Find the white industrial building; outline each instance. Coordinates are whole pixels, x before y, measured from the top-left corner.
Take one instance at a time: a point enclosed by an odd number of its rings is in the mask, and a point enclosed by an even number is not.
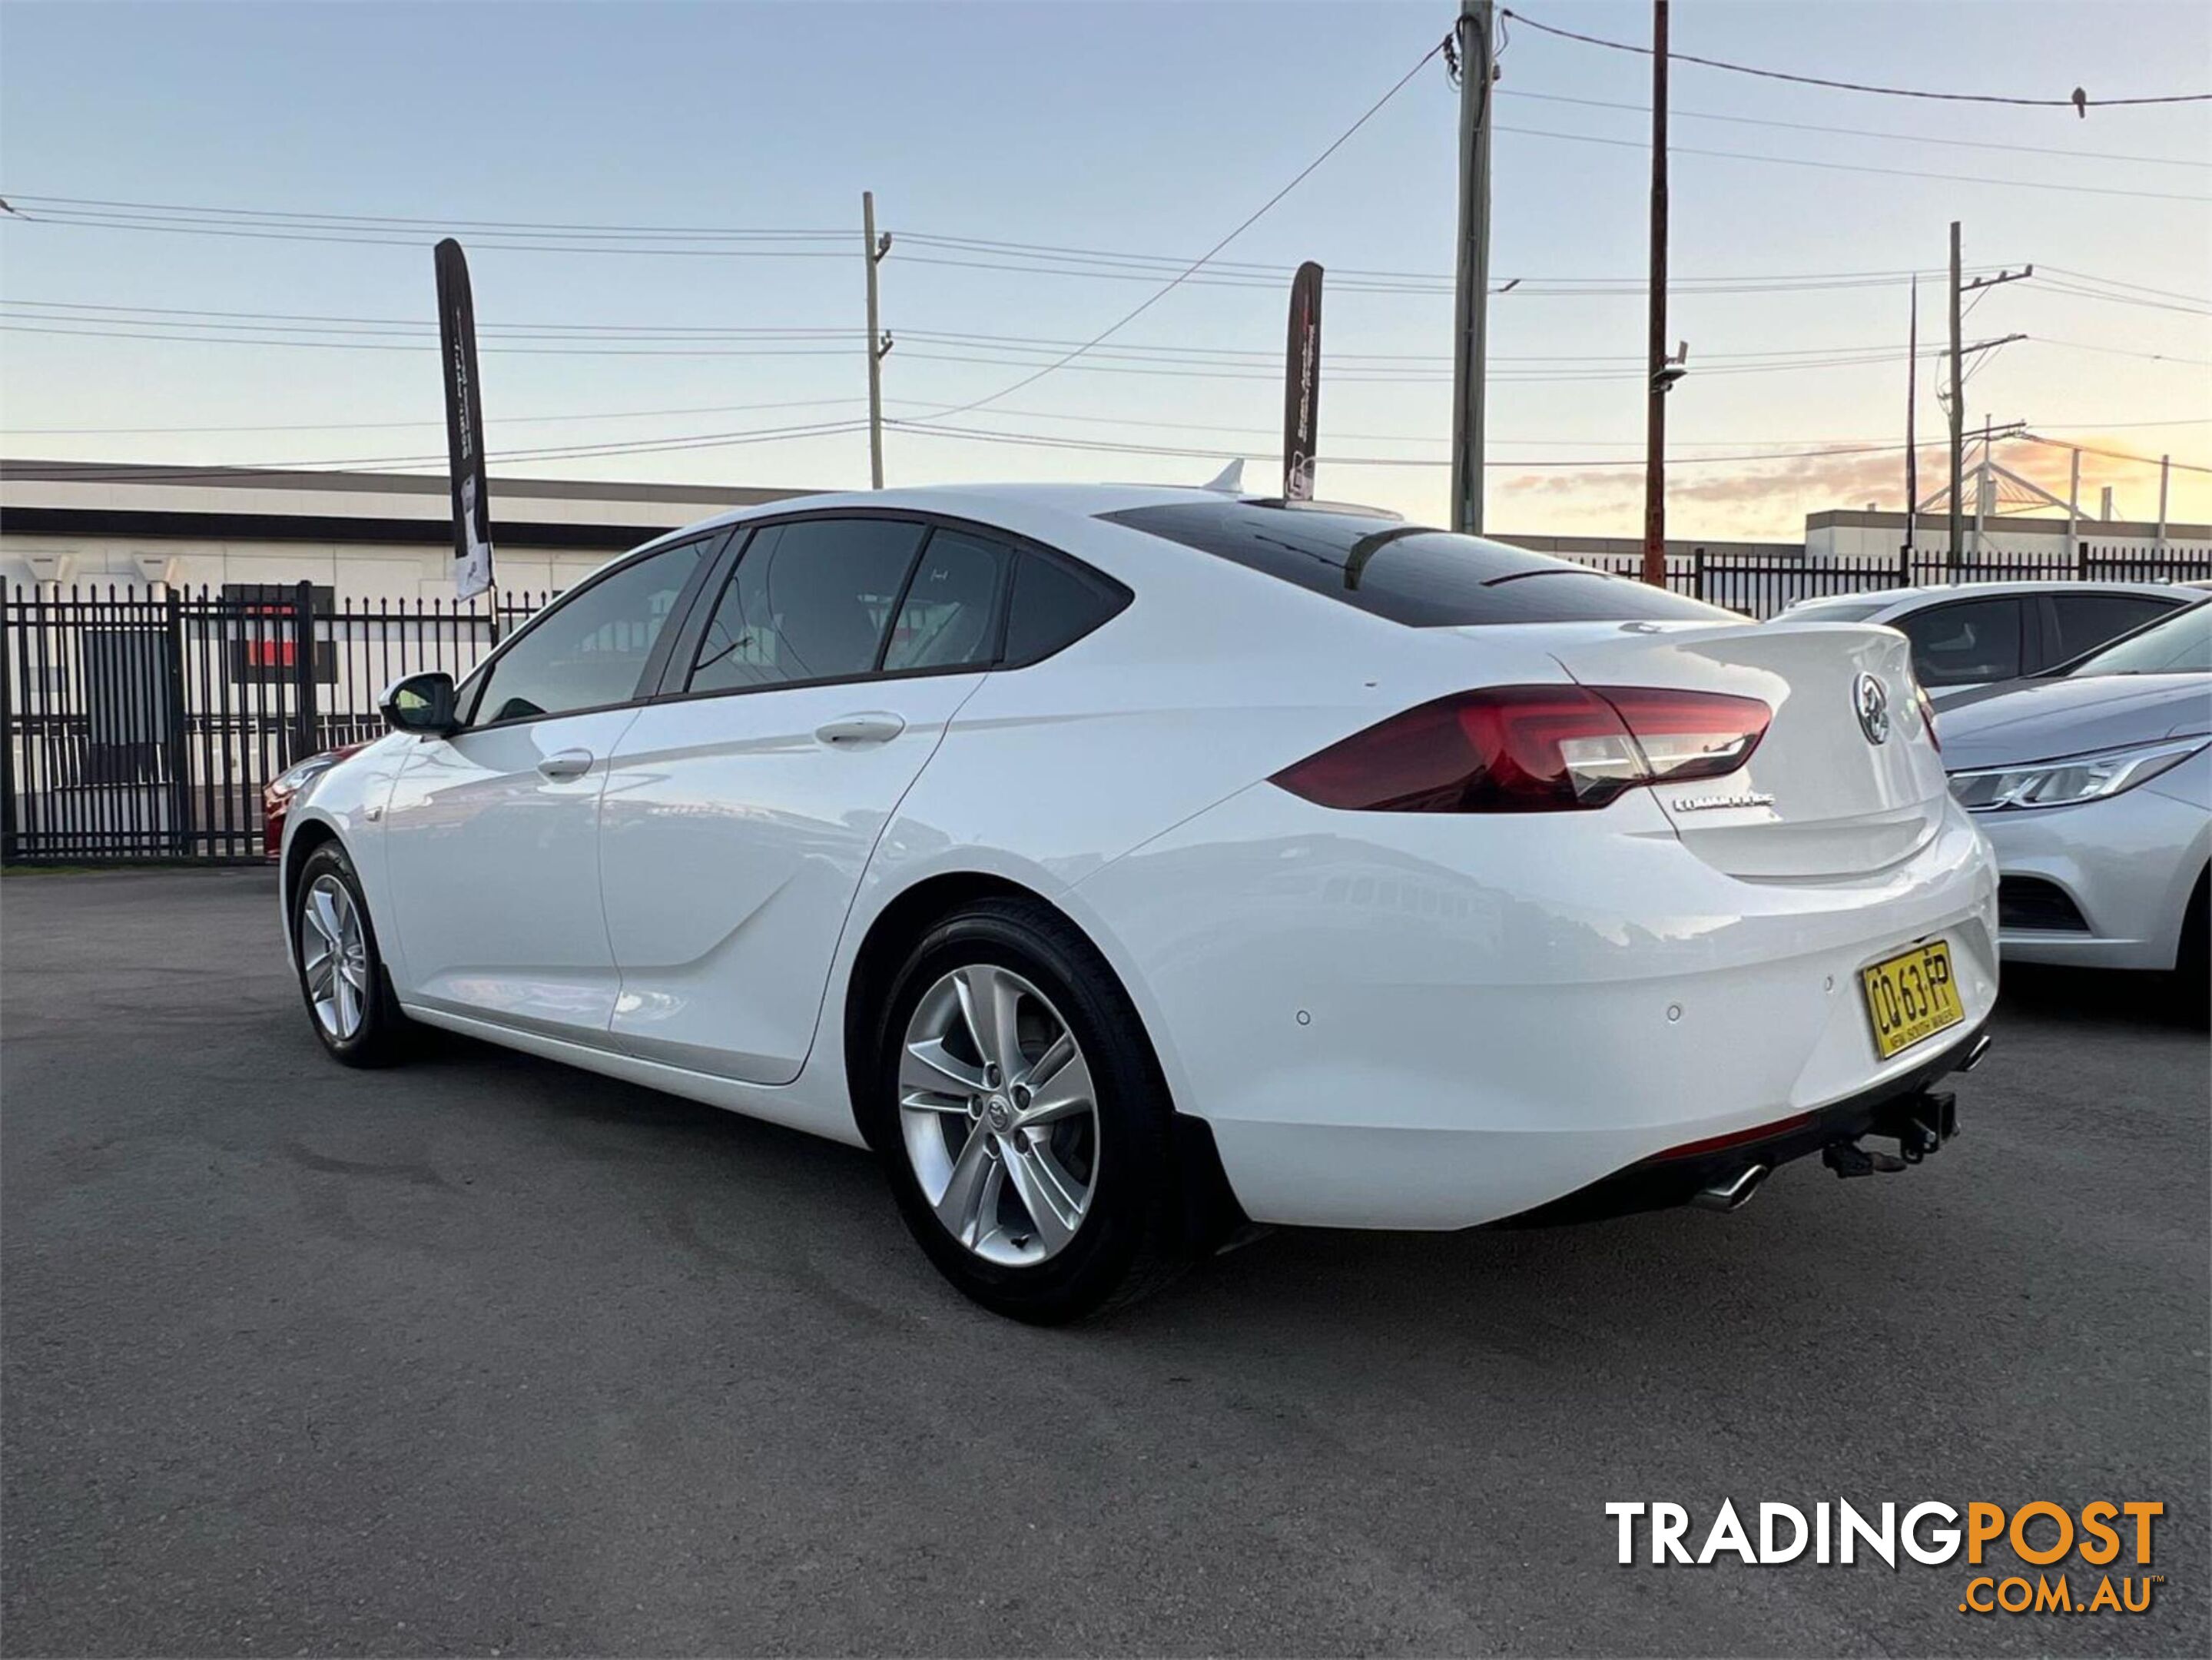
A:
[[[453,600],[452,523],[448,481],[442,476],[253,470],[174,465],[0,460],[0,577],[13,590],[29,583],[124,590],[166,586],[217,591],[310,581],[348,600]],[[497,572],[502,590],[533,593],[565,588],[611,556],[659,533],[732,508],[805,493],[788,489],[494,477],[490,482]]]
[[[2098,559],[2136,560],[2167,556],[2184,558],[2212,556],[2212,526],[2046,516],[2009,513],[1984,519],[1978,532],[1978,545],[1985,559],[2070,564],[2077,549],[2089,549]],[[1807,515],[1803,554],[1812,562],[1893,558],[1906,538],[1905,514],[1898,511],[1820,511]],[[1939,552],[1948,545],[1949,526],[1947,514],[1923,513],[1914,521],[1912,540],[1917,549]],[[1974,560],[1978,533],[1971,515],[1964,524],[1962,538],[1969,562]]]

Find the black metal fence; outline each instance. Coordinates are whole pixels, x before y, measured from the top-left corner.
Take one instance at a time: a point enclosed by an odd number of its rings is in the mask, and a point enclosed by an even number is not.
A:
[[[389,681],[417,670],[444,669],[459,677],[551,596],[501,593],[495,606],[437,602],[336,602],[329,589],[297,586],[234,585],[223,590],[21,592],[0,586],[0,854],[9,862],[74,863],[248,860],[262,857],[263,787],[300,758],[374,736],[382,727],[376,701]]]
[[[461,676],[552,594],[500,593],[496,605],[377,600],[341,602],[316,585],[232,585],[222,590],[14,592],[0,582],[0,852],[6,862],[84,863],[261,858],[263,787],[298,759],[377,734],[380,690],[400,675],[434,668]],[[1763,620],[1802,599],[1932,583],[2048,579],[2150,581],[2212,580],[2212,553],[2156,553],[2084,547],[2071,559],[2001,555],[1953,568],[1940,550],[1827,559],[1695,551],[1668,559],[1668,587]],[[1588,555],[1583,562],[1623,576],[1640,574],[1638,555]]]
[[[1987,553],[1953,566],[1942,550],[1924,548],[1876,556],[1839,556],[1815,560],[1787,554],[1708,554],[1703,548],[1667,558],[1668,587],[1764,621],[1802,600],[1928,585],[2030,581],[2212,581],[2212,550],[2191,553],[2082,546],[2073,556]],[[1571,555],[1579,562],[1622,576],[1641,576],[1640,554]]]

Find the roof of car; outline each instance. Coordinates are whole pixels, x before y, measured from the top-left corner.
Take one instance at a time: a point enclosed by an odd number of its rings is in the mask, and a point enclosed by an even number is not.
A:
[[[1163,484],[1020,482],[996,483],[951,483],[820,493],[738,507],[665,532],[635,552],[733,523],[800,514],[811,515],[862,508],[878,511],[904,509],[991,521],[995,508],[1092,519],[1141,508],[1202,503],[1281,504],[1281,498],[1261,492]],[[1390,509],[1346,503],[1319,502],[1297,504],[1300,508],[1395,520],[1401,516]]]
[[[1977,599],[2039,593],[2134,593],[2184,599],[2197,597],[2179,583],[2054,578],[1924,585],[1821,596],[1796,602],[1788,608],[1791,611],[1808,611],[1833,605],[1875,604],[1883,610],[1909,606],[1930,599]]]

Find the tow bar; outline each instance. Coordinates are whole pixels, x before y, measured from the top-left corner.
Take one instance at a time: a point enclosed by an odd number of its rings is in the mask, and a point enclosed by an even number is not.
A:
[[[1835,1141],[1822,1148],[1822,1162],[1840,1177],[1848,1178],[1904,1171],[1936,1151],[1959,1134],[1954,1091],[1924,1091],[1887,1104],[1865,1134],[1896,1140],[1899,1147],[1895,1155],[1861,1147],[1856,1136]],[[1969,1066],[1980,1059],[1979,1047],[1968,1061]]]

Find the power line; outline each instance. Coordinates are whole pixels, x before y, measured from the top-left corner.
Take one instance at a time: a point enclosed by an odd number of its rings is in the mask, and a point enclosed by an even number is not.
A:
[[[0,319],[0,331],[63,338],[118,340],[236,347],[416,353],[435,351],[435,343],[374,338],[315,339],[75,325],[70,318],[33,323]],[[698,359],[811,357],[843,355],[840,348],[805,346],[528,346],[491,344],[480,347],[484,355]],[[1077,363],[1079,353],[1064,353],[1043,367],[1095,374],[1279,382],[1279,371],[1251,362],[1144,356],[1131,353]],[[1900,354],[1897,348],[1842,350],[1826,356],[1723,362],[1703,372],[1708,377],[1859,367],[1893,362]],[[1636,378],[1632,368],[1610,369],[1574,361],[1539,359],[1492,374],[1494,381],[1557,383]],[[912,350],[902,354],[908,361],[1030,369],[1040,348],[1000,347],[955,351]],[[1342,384],[1449,385],[1448,368],[1360,367],[1338,371],[1333,378]],[[1021,386],[1042,377],[1038,372],[1014,383]],[[1547,361],[1559,361],[1560,368],[1540,367]]]
[[[1202,459],[1231,459],[1246,457],[1247,451],[1153,445],[1134,445],[898,420],[886,423],[896,430],[928,436],[966,439],[1037,447],[1121,453],[1160,455]],[[1673,458],[1686,464],[1711,464],[1821,459],[1826,457],[1901,452],[1902,445],[1869,445],[1807,451],[1771,452]],[[1505,470],[1540,469],[1642,468],[1641,457],[1626,459],[1610,458],[1531,460],[1491,460],[1485,465]],[[1316,461],[1333,465],[1449,467],[1449,459],[1432,458],[1357,456],[1323,453]]]
[[[2183,356],[2172,354],[2131,350],[2038,336],[2033,343],[2067,349],[2190,367],[2212,368],[2212,359]]]
[[[2212,307],[2212,296],[2184,293],[2097,276],[2094,274],[2045,265],[2042,270],[2080,281],[2094,283],[2108,288],[2132,290],[2154,296]]]
[[[422,353],[438,350],[435,340],[416,343],[390,339],[297,339],[70,327],[0,320],[0,331],[64,337],[124,339],[206,344]],[[633,347],[487,345],[479,347],[483,354],[576,356],[690,357],[693,358],[830,356],[845,355],[843,349],[833,346],[705,347],[694,345],[659,348]],[[76,320],[59,318],[55,325]]]
[[[2107,459],[2132,462],[2154,467],[2167,465],[2177,470],[2212,475],[2212,465],[2189,463],[2162,457],[2146,456],[2097,447],[2042,436],[2032,432],[2023,432],[2016,435],[2024,441],[2048,447],[2069,449]]]
[[[434,334],[434,322],[417,319],[125,305],[9,298],[0,299],[0,310],[16,307],[35,313],[31,321],[64,323],[88,327],[135,325],[177,328],[262,329],[278,333],[308,333],[310,325],[349,335],[366,327],[394,331],[402,337]],[[575,322],[517,322],[479,325],[485,337],[526,339],[595,338],[749,339],[853,342],[864,331],[844,327],[760,326],[734,327],[615,325]],[[1272,369],[1280,360],[1279,349],[1180,345],[1147,341],[1100,349],[1099,356],[1123,356],[1130,361],[1172,362],[1188,360]],[[1079,344],[1069,338],[908,328],[901,331],[904,341],[1018,350],[1054,350]],[[1832,357],[1840,353],[1893,355],[1905,350],[1901,343],[1703,353],[1705,362]],[[1331,366],[1440,365],[1449,362],[1449,354],[1332,352],[1324,360]],[[1491,361],[1537,364],[1612,364],[1641,362],[1639,355],[1621,353],[1503,355]]]
[[[1290,278],[1293,267],[1261,263],[1085,248],[897,230],[902,244],[990,257],[979,259],[915,259],[971,269],[999,269],[1059,275],[1118,275],[1144,281],[1205,265],[1187,282],[1275,287]],[[1903,284],[1917,274],[1911,270],[1686,277],[1671,285],[1723,292]],[[203,228],[226,232],[269,220],[266,228],[295,226],[311,216],[272,210],[143,204],[163,216],[128,228],[192,230]],[[580,225],[560,228],[596,238],[667,235],[692,239],[733,238],[847,239],[850,233]],[[1397,292],[1401,285],[1449,293],[1451,275],[1332,266],[1332,290],[1370,283],[1377,292]],[[1580,277],[1527,275],[1515,286],[1516,295],[1608,289],[1641,293],[1642,277]],[[470,232],[472,227],[522,222],[389,219],[325,214],[322,228],[345,231],[414,226],[422,233]],[[16,216],[22,223],[67,224],[78,221],[49,216]],[[11,200],[36,203],[88,200],[16,195]],[[384,245],[416,246],[410,234],[381,239]],[[720,253],[742,251],[708,249],[660,249],[664,252]],[[577,248],[578,252],[654,252],[651,249]],[[568,251],[567,245],[547,243],[536,251]],[[843,257],[843,250],[830,249],[820,257]]]
[[[0,218],[0,224],[55,225],[345,246],[383,246],[419,248],[428,232],[383,234],[367,229],[357,234],[290,229],[205,221],[47,211]],[[701,246],[662,246],[656,242],[607,243],[511,239],[478,234],[471,237],[472,247],[512,252],[738,258],[834,258],[845,257],[843,250],[724,245]]]
[[[560,446],[487,453],[487,460],[507,465],[721,447],[843,435],[865,429],[865,421],[850,420],[647,440]],[[70,478],[142,482],[185,482],[227,477],[240,472],[310,471],[446,465],[447,455],[440,453],[408,456],[357,457],[332,459],[220,463],[195,467],[167,469],[120,463],[73,465]]]
[[[2197,157],[2166,157],[2073,149],[1830,125],[1686,109],[1674,106],[1669,116],[1736,125],[1948,147],[1979,149],[2136,164],[2212,168],[2212,160]],[[1522,99],[1649,114],[1649,105],[1499,88],[1500,94],[1510,100]]]
[[[2186,304],[2132,295],[2100,290],[2077,283],[2048,280],[2039,274],[2030,279],[2031,286],[2040,290],[2144,308],[2212,318],[2212,304]]]
[[[442,417],[427,419],[234,425],[87,427],[15,427],[0,421],[0,433],[24,435],[148,435],[443,429]],[[500,415],[487,421],[489,427],[532,423],[552,423],[653,418],[787,409],[850,406],[866,401],[856,398],[784,400],[760,403],[642,410],[597,411],[533,416]]]
[[[2212,92],[2090,100],[2078,89],[2066,97],[2042,98],[1984,94],[1942,92],[1855,82],[1761,68],[1671,51],[1668,58],[1717,70],[1826,88],[1932,100],[2075,109],[2084,113],[2091,100],[2101,106],[2142,106],[2212,101]],[[1544,33],[1610,50],[1650,56],[1651,46],[1596,37],[1545,23],[1511,9],[1501,9],[1501,15]]]
[[[992,404],[1048,375],[1105,341],[1171,292],[1281,201],[1397,95],[1444,46],[1441,37],[1389,89],[1289,181],[1194,263],[1103,331],[1060,358],[1015,381],[994,393],[941,411],[945,415],[959,414]]]
[[[1669,154],[1741,160],[1831,171],[2051,191],[2068,193],[2197,203],[2212,202],[2212,197],[2181,192],[2147,191],[1984,175],[1966,175],[1922,169],[1888,167],[1863,163],[1835,162],[1759,153],[1671,145]],[[1646,142],[1498,125],[1495,131],[1648,151]]]
[[[598,235],[665,235],[690,238],[844,240],[850,235],[848,228],[822,229],[651,226],[569,222],[495,221],[352,215],[325,212],[137,202],[26,194],[11,191],[5,195],[10,203],[165,214],[191,214],[276,222],[406,228],[419,231],[453,234],[483,231],[555,232]]]

